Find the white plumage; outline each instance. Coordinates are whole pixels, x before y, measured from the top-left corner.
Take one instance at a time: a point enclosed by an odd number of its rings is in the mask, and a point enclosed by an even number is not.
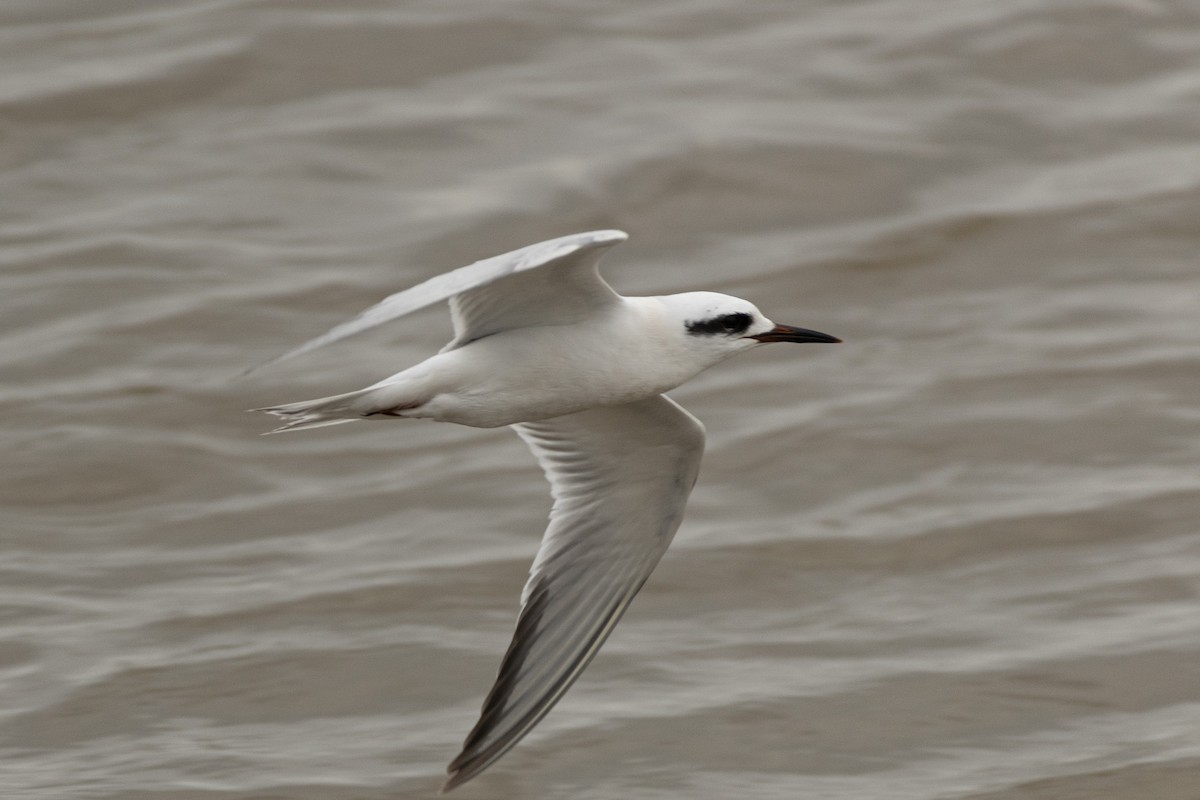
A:
[[[513,426],[545,470],[554,500],[550,521],[523,592],[516,631],[478,722],[449,768],[446,791],[472,778],[514,746],[554,705],[594,656],[665,551],[679,525],[705,447],[703,425],[663,393],[729,356],[766,342],[837,342],[831,335],[772,323],[747,301],[706,291],[656,297],[621,297],[598,275],[597,262],[606,249],[628,237],[612,229],[560,237],[460,268],[393,295],[354,318],[269,363],[296,356],[448,299],[456,336],[438,355],[362,390],[320,399],[260,409],[285,420],[277,432],[369,419],[426,418],[478,427]]]

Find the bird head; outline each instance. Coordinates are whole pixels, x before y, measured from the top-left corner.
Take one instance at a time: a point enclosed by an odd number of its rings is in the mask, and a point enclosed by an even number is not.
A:
[[[812,342],[835,343],[842,341],[831,335],[808,329],[775,323],[766,317],[751,302],[732,296],[709,292],[690,292],[661,298],[679,329],[688,349],[708,356],[714,363],[742,351],[767,343],[784,342],[803,343]]]

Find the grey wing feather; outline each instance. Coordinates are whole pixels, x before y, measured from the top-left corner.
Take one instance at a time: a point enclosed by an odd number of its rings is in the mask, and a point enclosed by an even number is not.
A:
[[[603,230],[569,235],[532,245],[500,255],[436,276],[408,289],[396,293],[362,312],[358,316],[299,346],[242,373],[246,375],[263,367],[284,361],[383,324],[430,305],[478,290],[504,278],[556,263],[571,264],[573,256],[603,249],[627,239],[627,233],[615,230]],[[595,282],[577,281],[598,296],[603,294],[594,284],[607,288],[593,268],[600,253],[596,252],[589,262]],[[454,314],[458,338],[463,338],[458,319],[469,317],[456,310]],[[544,296],[531,308],[546,307]]]
[[[444,792],[472,778],[508,751],[543,718],[590,662],[662,556],[681,521],[688,496],[697,476],[704,443],[703,426],[691,415],[663,395],[630,404],[597,408],[576,414],[513,426],[533,451],[551,483],[554,500],[550,521],[524,591],[516,631],[478,721],[460,753],[449,766]]]

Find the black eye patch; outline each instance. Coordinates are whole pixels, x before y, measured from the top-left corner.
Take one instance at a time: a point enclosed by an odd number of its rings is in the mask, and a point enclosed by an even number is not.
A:
[[[744,332],[753,323],[752,315],[740,312],[738,313],[727,314],[700,321],[690,321],[685,323],[688,332],[697,335],[714,335],[723,334],[730,335]]]

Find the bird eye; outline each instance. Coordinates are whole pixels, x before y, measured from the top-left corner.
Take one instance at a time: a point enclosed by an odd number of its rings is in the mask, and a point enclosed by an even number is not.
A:
[[[721,316],[718,321],[722,330],[727,333],[739,333],[745,331],[750,325],[752,321],[751,316],[745,313],[735,313]]]
[[[685,324],[690,333],[698,335],[704,335],[725,334],[730,335],[743,332],[749,328],[753,321],[750,314],[738,312],[740,313],[727,314],[697,322],[689,322]]]

